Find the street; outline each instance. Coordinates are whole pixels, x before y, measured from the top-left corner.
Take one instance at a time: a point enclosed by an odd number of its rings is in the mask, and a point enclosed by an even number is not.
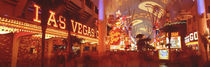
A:
[[[166,61],[158,60],[158,57],[154,57],[153,55],[153,59],[150,55],[150,57],[148,57],[138,54],[138,52],[112,52],[114,53],[109,53],[109,55],[107,55],[100,57],[89,55],[82,57],[78,57],[74,58],[68,62],[67,61],[66,67],[192,67],[192,64],[190,62],[180,63],[169,63],[169,61]],[[183,60],[185,60],[184,58]],[[62,67],[62,65],[60,66]]]

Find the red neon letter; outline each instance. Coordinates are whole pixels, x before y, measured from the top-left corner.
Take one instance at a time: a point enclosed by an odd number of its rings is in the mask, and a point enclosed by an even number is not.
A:
[[[55,16],[55,12],[51,11],[48,12],[50,12],[50,16],[48,20],[48,25],[51,25],[51,21],[52,22],[55,24],[52,26],[57,27],[58,27],[56,21]]]
[[[33,21],[41,23],[39,22],[41,22],[38,17],[39,17],[38,10],[39,12],[40,7],[41,6],[39,6],[35,4],[34,3],[35,11],[35,19],[34,17]]]
[[[60,22],[59,26],[61,29],[65,29],[66,28],[66,24],[65,23],[66,19],[62,16],[59,16],[59,22]],[[63,27],[62,25],[63,23]]]

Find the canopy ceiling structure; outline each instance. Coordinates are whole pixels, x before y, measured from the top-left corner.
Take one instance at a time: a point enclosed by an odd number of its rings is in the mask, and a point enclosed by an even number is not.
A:
[[[116,11],[119,10],[121,11],[122,15],[127,16],[132,16],[132,18],[130,22],[133,24],[132,27],[132,36],[136,36],[138,34],[143,34],[148,35],[146,36],[152,35],[152,21],[153,23],[152,15],[157,16],[157,14],[153,13],[153,10],[154,6],[158,6],[161,10],[157,13],[160,13],[158,14],[158,18],[159,18],[164,14],[164,10],[162,10],[166,7],[165,6],[168,2],[168,0],[106,0],[105,3],[105,13],[107,16],[110,15],[115,15]]]
[[[171,18],[177,17],[177,16],[181,9],[182,10],[188,10],[192,5],[194,1],[195,0],[105,0],[104,3],[105,1],[104,7],[106,16],[113,15],[119,10],[121,11],[122,15],[128,16],[132,16],[132,18],[131,22],[133,23],[132,30],[132,35],[134,36],[139,33],[147,35],[152,35],[152,22],[154,22],[152,18],[153,18],[152,15],[157,16],[159,18],[165,14],[167,12],[164,10],[168,10]],[[154,13],[153,11],[154,7],[158,7],[159,8],[159,12]],[[96,4],[98,4],[98,0],[94,0],[92,1]],[[184,7],[181,5],[185,5]]]

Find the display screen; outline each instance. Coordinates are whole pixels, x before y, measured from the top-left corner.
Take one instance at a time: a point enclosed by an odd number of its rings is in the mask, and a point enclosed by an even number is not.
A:
[[[170,59],[169,58],[169,51],[167,50],[159,50],[159,59],[166,60]]]
[[[171,42],[170,40],[171,46],[171,48],[181,48],[181,37],[179,36],[177,37],[171,37]],[[166,38],[166,43],[169,44],[169,40],[170,39]]]

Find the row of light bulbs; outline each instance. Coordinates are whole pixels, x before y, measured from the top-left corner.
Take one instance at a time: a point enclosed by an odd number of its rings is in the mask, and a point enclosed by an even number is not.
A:
[[[10,30],[8,31],[15,32],[20,32],[21,31],[26,32],[37,33],[41,33],[41,26],[39,26],[27,23],[28,22],[17,21],[19,20],[9,19],[4,17],[0,17],[0,23],[1,21],[0,25],[1,24],[6,26],[0,26],[0,28]],[[48,34],[52,34],[57,35],[61,37],[67,38],[68,34],[67,31],[61,31],[49,28],[48,27],[46,31]],[[8,26],[14,27],[15,28],[5,27]]]
[[[35,25],[20,21],[6,18],[2,17],[0,17],[0,21],[1,23],[0,24],[5,25],[11,26],[17,28],[21,28],[17,30],[13,30],[13,32],[18,31],[32,32],[33,31],[33,33],[40,33],[41,31],[41,26],[39,26]],[[67,37],[67,32],[57,30],[51,29],[47,29],[46,32],[52,34],[58,35],[62,37]],[[31,30],[32,30],[32,31],[28,31]],[[28,30],[25,30],[26,29]]]

